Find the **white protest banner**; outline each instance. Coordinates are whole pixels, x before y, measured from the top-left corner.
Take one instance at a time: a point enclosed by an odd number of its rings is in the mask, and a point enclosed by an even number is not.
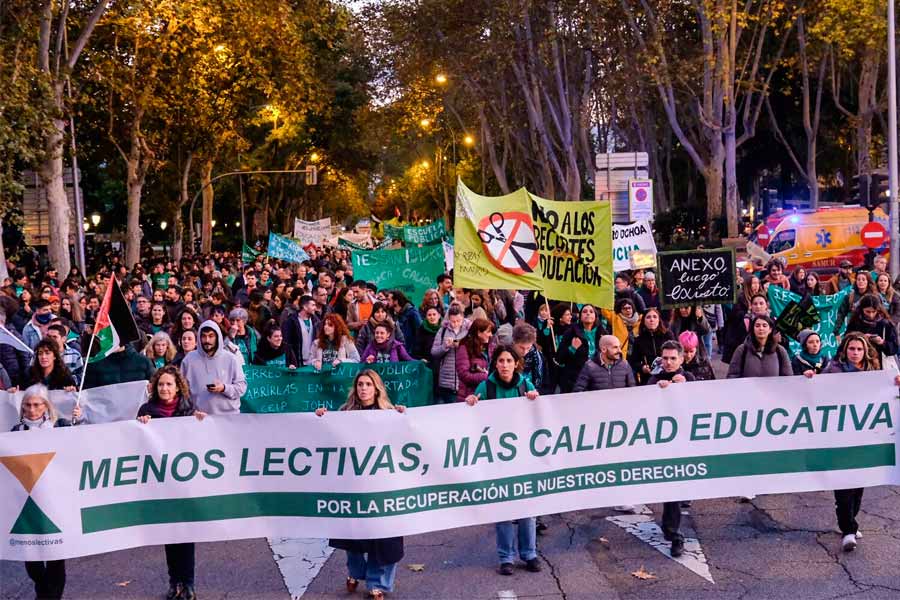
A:
[[[274,536],[365,539],[391,537],[595,507],[706,498],[852,488],[899,483],[896,446],[897,394],[892,373],[880,371],[830,375],[709,381],[525,399],[485,400],[472,407],[462,403],[394,411],[329,412],[321,418],[311,414],[270,414],[173,418],[71,427],[25,433],[0,433],[0,559],[19,560],[61,559],[145,545]]]
[[[309,244],[322,245],[331,237],[331,217],[313,221],[307,221],[295,218],[294,231],[293,237],[300,240],[304,246]]]
[[[624,225],[613,225],[612,239],[613,249],[613,270],[619,272],[632,269],[631,254],[636,250],[656,254],[657,250],[651,225],[646,219]]]
[[[451,272],[454,268],[454,261],[455,257],[454,250],[454,245],[452,241],[443,240],[442,244],[444,255],[446,270],[447,273]]]
[[[147,381],[135,381],[82,390],[80,402],[83,414],[82,418],[84,422],[93,424],[132,419],[136,417],[139,406],[145,401]],[[15,393],[0,391],[0,432],[7,432],[20,421],[20,404],[25,390],[21,390]],[[50,391],[50,399],[62,417],[70,419],[78,395],[76,392]]]

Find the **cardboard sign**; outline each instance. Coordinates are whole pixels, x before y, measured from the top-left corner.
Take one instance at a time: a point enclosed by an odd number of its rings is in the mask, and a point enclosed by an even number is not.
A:
[[[652,255],[654,263],[657,249],[653,236],[652,226],[646,219],[629,224],[612,226],[613,264],[614,271],[619,272],[635,268],[632,261],[632,254],[637,251]]]
[[[659,268],[659,280],[661,301],[664,308],[702,304],[726,304],[736,302],[736,270],[734,250],[730,247],[710,250],[697,250],[662,252],[657,255]]]

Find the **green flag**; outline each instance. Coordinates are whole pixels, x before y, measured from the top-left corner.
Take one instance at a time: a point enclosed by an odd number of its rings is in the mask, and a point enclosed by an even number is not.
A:
[[[243,244],[242,253],[242,263],[247,264],[254,262],[261,253],[255,250],[246,244]]]
[[[846,327],[846,322],[841,331],[835,332],[834,328],[838,309],[852,288],[847,288],[836,294],[811,296],[812,303],[818,313],[819,322],[809,328],[818,333],[822,342],[822,353],[830,358],[836,354],[838,346],[835,333],[842,334]],[[767,292],[770,304],[772,318],[777,319],[787,308],[795,306],[802,306],[802,297],[779,286],[769,285]],[[800,352],[800,345],[795,339],[788,337],[789,349],[792,356]],[[796,318],[799,322],[804,315],[799,312]]]

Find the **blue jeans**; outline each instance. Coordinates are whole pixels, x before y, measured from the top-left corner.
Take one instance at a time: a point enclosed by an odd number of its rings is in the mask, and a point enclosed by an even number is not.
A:
[[[500,563],[514,563],[516,556],[515,543],[516,539],[515,530],[518,529],[518,555],[524,562],[537,557],[536,544],[536,517],[518,519],[518,524],[511,521],[495,523],[496,533],[496,545]]]
[[[388,592],[392,592],[397,567],[397,563],[382,565],[375,563],[374,560],[367,560],[366,554],[353,552],[347,552],[347,564],[350,578],[361,580],[365,580],[367,590],[371,591],[376,590],[380,590]]]
[[[712,344],[714,332],[710,331],[710,332],[703,336],[702,337],[702,341],[706,349],[707,356],[711,361],[712,357]]]

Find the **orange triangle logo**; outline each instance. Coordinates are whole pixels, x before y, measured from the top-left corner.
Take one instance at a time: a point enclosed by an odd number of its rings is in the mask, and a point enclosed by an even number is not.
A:
[[[3,464],[22,485],[26,491],[30,494],[33,488],[50,462],[55,457],[55,452],[45,453],[0,457],[0,464]]]

